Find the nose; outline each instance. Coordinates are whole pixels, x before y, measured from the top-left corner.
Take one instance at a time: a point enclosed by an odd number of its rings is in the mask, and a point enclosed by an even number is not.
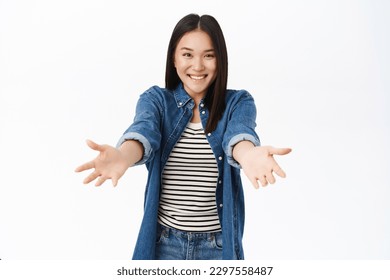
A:
[[[200,71],[204,70],[205,67],[204,66],[202,58],[198,57],[197,57],[193,59],[193,63],[192,68],[194,71]]]

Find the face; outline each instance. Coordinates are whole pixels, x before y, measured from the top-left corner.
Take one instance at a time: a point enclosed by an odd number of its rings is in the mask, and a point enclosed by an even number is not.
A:
[[[186,91],[193,99],[198,100],[204,97],[207,91],[208,87],[212,84],[216,77],[217,63],[212,42],[208,34],[200,30],[196,30],[187,33],[181,38],[175,50],[174,59],[174,64],[178,75],[183,84]]]

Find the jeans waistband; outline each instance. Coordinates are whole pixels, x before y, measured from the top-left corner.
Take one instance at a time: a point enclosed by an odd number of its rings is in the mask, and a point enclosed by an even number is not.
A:
[[[184,231],[173,228],[167,227],[158,223],[158,227],[160,232],[161,232],[167,237],[171,234],[173,234],[182,238],[199,239],[211,239],[215,237],[215,235],[223,233],[221,231],[213,232],[192,232]]]

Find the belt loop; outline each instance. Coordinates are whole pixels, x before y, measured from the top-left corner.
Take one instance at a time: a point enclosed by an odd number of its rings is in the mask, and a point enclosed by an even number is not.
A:
[[[215,233],[213,232],[212,232],[208,234],[208,241],[213,241],[215,237]]]
[[[164,226],[164,234],[163,232],[164,236],[164,237],[168,238],[170,234],[170,228]]]

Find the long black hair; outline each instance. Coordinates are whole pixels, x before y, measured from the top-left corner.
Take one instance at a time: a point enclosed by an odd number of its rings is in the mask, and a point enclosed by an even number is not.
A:
[[[225,109],[225,95],[227,87],[228,69],[228,58],[226,45],[222,30],[215,18],[209,15],[204,15],[200,16],[196,14],[189,14],[181,19],[177,24],[174,29],[169,43],[167,55],[166,66],[165,84],[166,88],[173,90],[179,85],[180,79],[176,71],[174,64],[174,54],[179,41],[186,33],[199,29],[207,33],[212,42],[217,62],[217,71],[216,78],[208,89],[204,102],[209,111],[209,116],[205,131],[207,133],[213,131],[216,127],[219,120],[220,120]]]

